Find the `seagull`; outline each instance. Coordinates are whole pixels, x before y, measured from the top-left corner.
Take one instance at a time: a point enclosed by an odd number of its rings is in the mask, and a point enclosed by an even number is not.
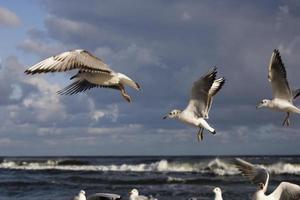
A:
[[[278,49],[275,49],[273,52],[271,57],[269,66],[268,79],[271,83],[274,99],[272,100],[267,99],[263,99],[257,106],[257,108],[266,107],[270,108],[277,111],[286,112],[287,114],[282,124],[282,126],[288,126],[290,125],[290,121],[289,119],[290,113],[299,113],[300,115],[300,109],[293,105],[293,100],[295,100],[300,94],[300,89],[299,89],[292,91],[289,86],[289,83],[288,83],[286,70],[283,63],[281,59],[280,53]]]
[[[77,194],[79,195],[77,195],[71,200],[86,200],[85,191],[84,190],[79,190],[81,191]]]
[[[241,159],[236,159],[235,158],[234,163],[242,173],[244,175],[249,179],[252,183],[257,184],[258,188],[253,197],[253,200],[299,200],[300,198],[300,186],[298,185],[287,182],[281,182],[279,185],[271,194],[267,195],[264,193],[266,193],[269,181],[269,175],[268,171],[264,168],[256,165],[254,165]]]
[[[217,187],[213,189],[214,194],[215,192],[215,196],[214,200],[223,200],[222,196],[222,192],[220,188],[218,187]]]
[[[152,197],[153,196],[147,197],[148,196],[139,195],[139,193],[137,189],[132,189],[130,193],[129,200],[158,200]]]
[[[25,74],[32,74],[52,72],[61,72],[76,69],[78,70],[78,73],[70,78],[70,80],[74,79],[73,83],[58,92],[58,94],[63,95],[71,95],[88,90],[95,87],[109,88],[119,90],[126,101],[131,102],[131,98],[125,91],[125,84],[137,90],[140,90],[140,87],[138,83],[134,81],[124,74],[113,71],[112,69],[100,59],[96,57],[86,50],[78,49],[61,53],[55,56],[50,57],[36,64],[25,70]]]
[[[203,134],[204,128],[211,132],[212,134],[216,134],[215,129],[210,126],[206,121],[209,117],[208,115],[212,105],[213,98],[223,86],[225,82],[225,78],[220,78],[216,79],[217,72],[217,68],[215,67],[209,72],[203,76],[193,84],[191,92],[190,100],[187,107],[183,111],[176,109],[173,110],[167,115],[162,119],[170,118],[173,119],[177,119],[183,122],[188,124],[199,128],[198,135],[198,141],[203,140]]]

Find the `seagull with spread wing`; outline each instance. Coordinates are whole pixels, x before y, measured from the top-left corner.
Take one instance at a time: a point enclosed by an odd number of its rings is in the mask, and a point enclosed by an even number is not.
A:
[[[253,197],[253,200],[299,200],[300,198],[300,186],[298,185],[287,182],[281,182],[279,185],[271,194],[267,195],[266,194],[269,181],[269,175],[268,171],[264,168],[257,165],[254,165],[241,159],[236,159],[235,158],[234,163],[244,176],[246,176],[250,181],[258,186],[258,188],[256,192]]]
[[[88,51],[79,49],[80,50],[75,50],[64,52],[58,55],[50,57],[34,65],[26,70],[25,71],[26,74],[32,74],[52,72],[62,72],[75,69],[79,70],[77,74],[69,79],[74,79],[74,82],[68,86],[58,92],[58,94],[65,95],[70,95],[85,91],[96,87],[109,88],[119,90],[121,91],[121,95],[129,102],[131,102],[131,98],[125,91],[125,84],[137,90],[141,90],[139,84],[134,81],[127,76],[121,73],[115,72],[106,64],[100,59],[96,57],[89,52]]]
[[[279,111],[288,113],[284,120],[282,125],[285,126],[285,125],[289,126],[290,125],[290,121],[289,119],[290,113],[299,113],[300,115],[300,109],[296,107],[293,103],[293,99],[294,101],[300,94],[300,89],[299,89],[292,91],[289,86],[289,83],[288,83],[286,70],[282,61],[281,58],[279,50],[275,49],[272,54],[270,61],[269,68],[268,79],[271,83],[274,99],[271,100],[267,99],[262,100],[257,106],[257,108],[266,107]]]
[[[173,119],[177,119],[188,124],[200,128],[197,135],[199,141],[203,139],[203,134],[204,128],[211,132],[212,134],[216,133],[215,129],[210,126],[206,121],[209,117],[208,115],[212,105],[213,98],[223,86],[225,82],[225,78],[220,78],[216,79],[217,72],[217,68],[215,66],[213,69],[194,83],[192,88],[190,100],[188,106],[182,111],[177,109],[173,110],[167,115],[163,119],[169,118]]]

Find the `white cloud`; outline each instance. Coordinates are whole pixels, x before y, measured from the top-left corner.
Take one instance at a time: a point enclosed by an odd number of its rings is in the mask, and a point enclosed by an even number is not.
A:
[[[0,25],[2,25],[14,27],[19,26],[21,24],[21,20],[20,19],[15,13],[8,9],[0,6]]]

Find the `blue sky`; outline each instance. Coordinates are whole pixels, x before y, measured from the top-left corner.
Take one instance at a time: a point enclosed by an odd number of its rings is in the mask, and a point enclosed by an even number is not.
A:
[[[195,155],[228,154],[299,154],[300,129],[300,116],[292,115],[292,126],[288,128],[280,127],[285,114],[264,110],[256,110],[255,106],[262,98],[271,98],[271,89],[267,79],[267,67],[273,48],[279,48],[286,67],[291,87],[300,87],[299,77],[300,29],[300,5],[297,0],[281,1],[250,1],[241,3],[237,1],[143,1],[138,0],[118,1],[71,1],[0,1],[0,35],[2,39],[0,53],[1,64],[0,77],[0,89],[2,96],[0,100],[0,151],[2,155],[176,155],[191,154]],[[74,72],[59,75],[51,74],[32,76],[26,76],[23,72],[27,67],[49,56],[76,48],[87,49],[101,58],[115,70],[126,74],[141,84],[142,92],[127,89],[133,99],[132,104],[126,103],[117,92],[106,89],[96,89],[86,93],[69,97],[57,96],[55,92],[69,83],[68,79]],[[215,99],[210,115],[209,123],[218,131],[216,135],[205,134],[204,142],[198,143],[196,139],[196,130],[175,121],[163,121],[161,117],[174,108],[182,109],[186,106],[191,86],[194,81],[209,70],[213,65],[218,67],[219,75],[227,79],[226,85]]]

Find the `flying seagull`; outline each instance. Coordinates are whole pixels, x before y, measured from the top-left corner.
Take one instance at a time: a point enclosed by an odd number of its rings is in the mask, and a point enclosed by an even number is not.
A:
[[[177,119],[188,124],[200,128],[197,135],[199,141],[203,139],[203,134],[204,128],[211,132],[212,134],[216,133],[215,129],[210,126],[206,121],[209,117],[208,115],[212,105],[213,98],[223,86],[225,82],[225,78],[220,78],[216,79],[217,72],[217,68],[215,66],[212,70],[195,82],[192,87],[190,99],[188,106],[183,111],[176,109],[172,110],[169,114],[162,118],[164,119],[169,118],[173,119]]]
[[[287,114],[282,124],[282,126],[286,126],[285,125],[289,126],[290,125],[290,121],[289,119],[290,113],[300,113],[300,109],[293,105],[293,100],[295,100],[300,94],[300,89],[299,89],[292,91],[289,86],[289,83],[288,83],[286,70],[282,61],[281,58],[279,50],[275,49],[272,54],[270,61],[269,68],[268,79],[271,83],[274,99],[271,100],[267,99],[262,100],[257,106],[257,108],[266,107],[270,108],[277,111],[286,112]]]
[[[213,191],[215,195],[214,200],[223,200],[222,196],[222,192],[220,188],[218,187],[217,187],[213,189]]]
[[[141,90],[139,84],[134,81],[124,74],[115,72],[106,64],[100,59],[96,57],[89,52],[88,51],[79,49],[80,50],[75,50],[64,52],[58,55],[50,57],[32,66],[25,71],[26,74],[32,74],[52,72],[62,72],[75,69],[78,69],[78,73],[69,79],[74,79],[73,83],[58,92],[58,94],[63,95],[71,95],[88,90],[95,87],[109,88],[114,89],[121,91],[121,95],[129,102],[131,102],[131,98],[125,91],[125,84],[137,90]]]
[[[148,197],[147,196],[139,195],[139,193],[137,189],[132,189],[129,194],[130,194],[129,199],[130,200],[158,200],[154,198],[152,196]]]
[[[268,171],[264,168],[256,165],[254,165],[241,159],[236,159],[235,158],[234,163],[242,173],[243,175],[247,177],[250,181],[258,186],[257,190],[253,196],[253,200],[299,200],[300,198],[300,186],[298,185],[287,182],[281,182],[279,185],[271,194],[267,195],[264,193],[266,193],[269,181],[269,175]]]
[[[86,200],[85,191],[83,190],[79,190],[81,191],[77,194],[79,195],[73,196],[75,197],[71,200]]]

